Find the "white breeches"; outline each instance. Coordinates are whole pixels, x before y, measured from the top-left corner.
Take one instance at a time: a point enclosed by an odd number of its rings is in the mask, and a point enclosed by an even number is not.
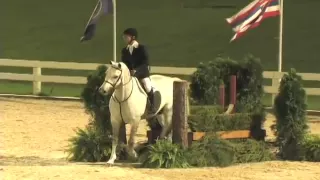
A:
[[[145,90],[146,88],[147,93],[148,93],[152,90],[152,86],[151,79],[148,77],[141,80],[141,82],[143,83]]]

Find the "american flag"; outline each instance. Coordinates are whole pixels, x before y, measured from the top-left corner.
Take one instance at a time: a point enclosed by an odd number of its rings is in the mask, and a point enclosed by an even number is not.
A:
[[[252,2],[232,17],[226,19],[228,23],[232,26],[233,31],[236,33],[231,40],[232,41],[242,36],[246,32],[250,29],[252,29],[260,25],[260,24],[264,19],[280,15],[280,8],[279,1],[281,0],[255,0]]]

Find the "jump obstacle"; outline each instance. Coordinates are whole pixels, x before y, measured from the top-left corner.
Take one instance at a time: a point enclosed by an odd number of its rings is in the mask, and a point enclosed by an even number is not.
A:
[[[212,134],[209,132],[189,132],[188,123],[189,106],[188,95],[188,89],[189,83],[185,81],[175,81],[173,88],[173,107],[172,132],[173,130],[172,137],[173,143],[181,144],[183,147],[187,147],[191,145],[192,141],[196,141],[201,139],[207,134]],[[224,115],[231,115],[235,112],[236,102],[236,76],[231,76],[230,83],[230,102],[227,109],[224,113]],[[251,137],[249,130],[237,130],[233,131],[222,131],[216,132],[221,138],[226,139],[242,139]],[[220,84],[219,89],[219,105],[225,110],[225,86]],[[147,131],[148,143],[153,144],[159,136],[160,131]]]

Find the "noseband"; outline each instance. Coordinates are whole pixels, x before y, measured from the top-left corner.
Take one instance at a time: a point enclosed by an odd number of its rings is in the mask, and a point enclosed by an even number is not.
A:
[[[118,88],[115,88],[116,85],[122,76],[122,71],[123,73],[122,69],[119,69],[111,66],[111,67],[116,69],[120,71],[121,72],[119,76],[115,82],[114,84],[110,82],[105,80],[104,82],[111,85],[114,90]]]
[[[132,76],[130,76],[130,80],[128,82],[124,83],[122,82],[122,78],[121,78],[123,73],[122,69],[111,66],[111,68],[114,68],[120,71],[121,72],[119,76],[115,82],[116,83],[112,83],[110,82],[105,80],[104,82],[111,85],[113,89],[113,92],[118,88],[120,87],[116,87],[117,84],[120,79],[121,79],[122,84],[123,83],[121,87],[125,86],[126,85],[132,81]],[[117,102],[120,103],[127,101],[131,96],[133,91],[133,82],[132,85],[131,91],[128,97],[121,101],[118,100],[118,98],[116,98],[115,94],[112,95],[112,99]]]

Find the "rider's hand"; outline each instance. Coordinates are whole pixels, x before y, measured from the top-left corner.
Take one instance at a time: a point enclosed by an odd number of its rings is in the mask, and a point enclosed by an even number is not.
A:
[[[131,70],[130,73],[132,77],[136,72],[136,70]]]

